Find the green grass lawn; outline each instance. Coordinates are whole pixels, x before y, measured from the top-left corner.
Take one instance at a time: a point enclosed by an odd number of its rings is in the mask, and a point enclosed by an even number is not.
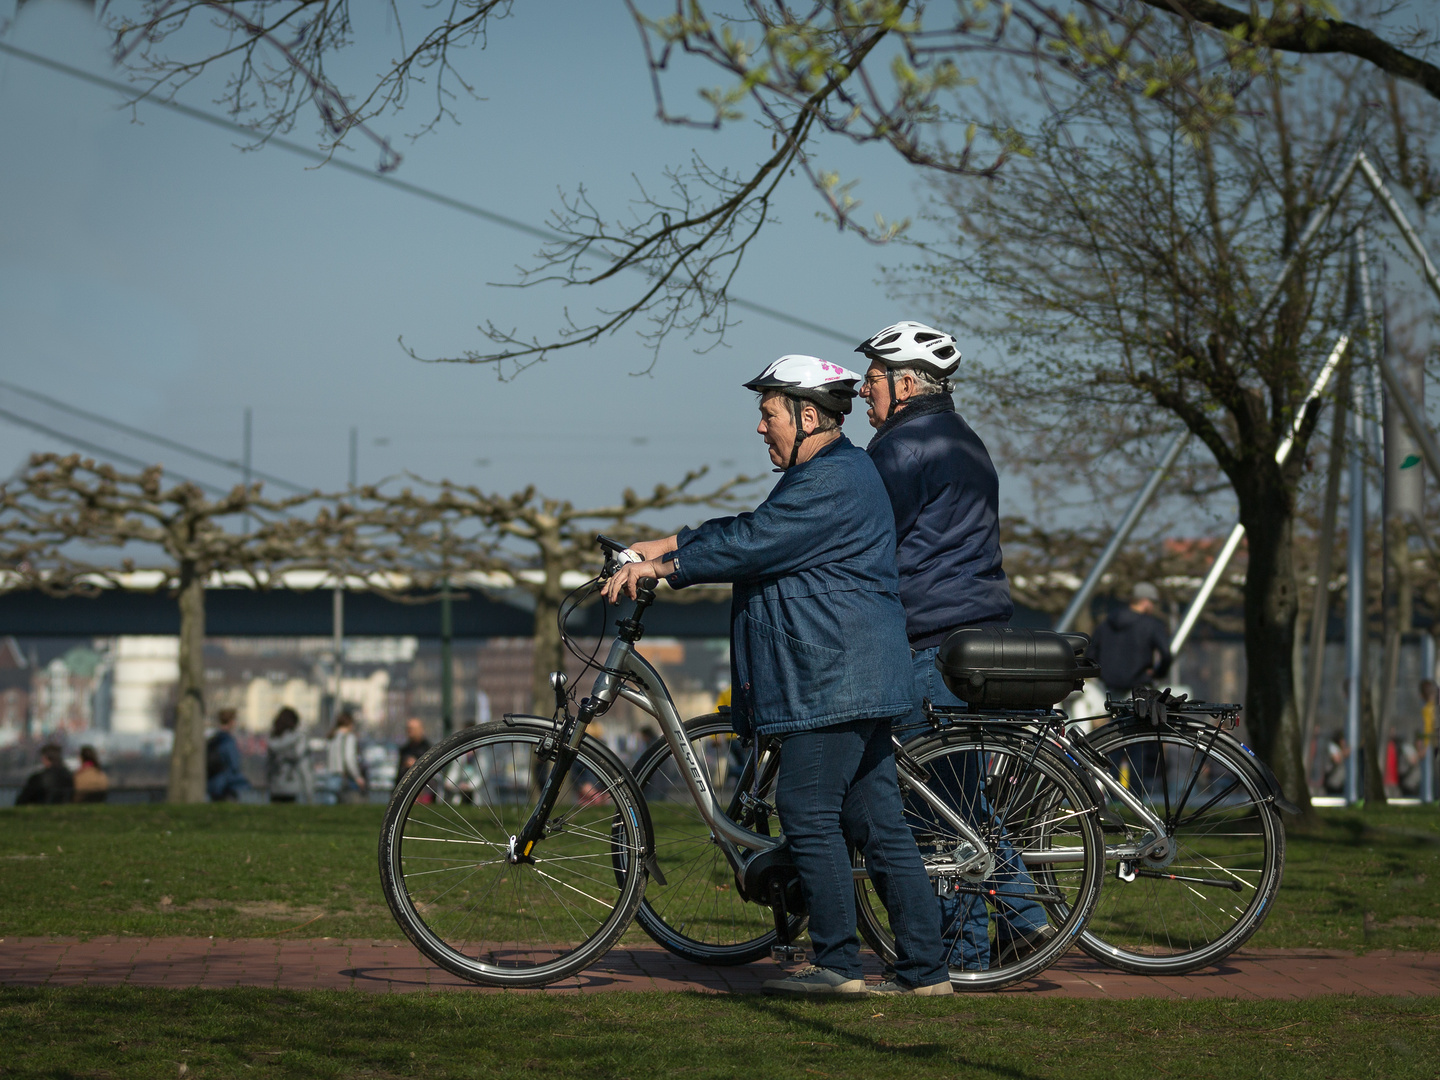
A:
[[[0,936],[52,934],[85,936],[106,934],[219,936],[400,937],[380,894],[375,851],[383,808],[365,806],[319,807],[226,805],[184,806],[84,806],[0,810]],[[1311,834],[1291,830],[1284,884],[1273,912],[1251,946],[1440,949],[1440,811],[1430,807],[1321,812],[1321,826]],[[636,929],[629,940],[645,940]]]
[[[867,999],[824,1003],[688,994],[615,994],[572,996],[441,994],[384,995],[254,990],[0,989],[0,1077],[493,1077],[574,1076],[600,1078],[692,1077],[841,1078],[977,1077],[1010,1080],[1124,1080],[1171,1076],[1215,1078],[1433,1078],[1440,1055],[1440,1008],[1434,1000],[1330,998],[1296,1002],[1040,1001],[999,997],[902,1001]]]

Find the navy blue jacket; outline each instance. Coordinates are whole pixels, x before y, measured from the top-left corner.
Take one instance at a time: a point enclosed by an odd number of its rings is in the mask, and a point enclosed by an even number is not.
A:
[[[956,411],[948,394],[933,394],[916,399],[881,426],[867,447],[888,492],[896,527],[898,571],[910,645],[917,650],[937,645],[956,627],[987,622],[1008,622],[1014,610],[1003,568],[999,536],[998,476],[983,442]]]
[[[222,729],[211,736],[223,764],[222,770],[214,775],[207,778],[207,794],[213,800],[223,799],[232,792],[251,787],[242,770],[243,763],[237,741],[231,733]],[[207,742],[207,760],[209,756],[209,747]]]
[[[842,436],[809,460],[786,471],[764,502],[752,512],[712,520],[679,532],[674,571],[667,580],[676,587],[705,582],[733,582],[731,621],[732,715],[739,731],[772,734],[827,727],[855,719],[898,717],[913,711],[913,682],[895,561],[895,535],[886,490],[867,455]]]
[[[1096,628],[1087,654],[1098,661],[1101,669],[1101,678],[1107,689],[1121,691],[1134,689],[1166,676],[1172,660],[1169,645],[1170,634],[1167,625],[1156,616],[1139,613],[1127,606],[1115,609]]]

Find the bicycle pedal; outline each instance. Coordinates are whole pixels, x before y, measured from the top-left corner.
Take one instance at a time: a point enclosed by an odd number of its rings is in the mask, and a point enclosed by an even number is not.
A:
[[[804,948],[792,945],[774,945],[771,949],[772,960],[782,963],[793,963],[805,961],[806,957]]]

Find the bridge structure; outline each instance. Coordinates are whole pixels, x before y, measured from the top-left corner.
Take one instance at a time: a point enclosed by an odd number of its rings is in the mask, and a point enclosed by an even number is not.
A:
[[[181,626],[176,600],[164,591],[109,589],[90,596],[53,597],[32,589],[0,593],[0,635],[74,637],[134,635],[177,635]],[[329,637],[335,630],[333,597],[330,589],[214,587],[206,590],[206,636],[211,637]],[[347,591],[344,600],[344,637],[442,637],[442,609],[439,601],[416,597],[413,603],[366,591]],[[457,639],[533,636],[533,607],[522,592],[459,588],[452,590],[450,635]],[[713,595],[683,601],[663,596],[645,617],[650,636],[695,639],[729,637],[730,598],[727,590]],[[570,633],[588,638],[611,632],[620,609],[593,603],[580,608],[568,622]]]

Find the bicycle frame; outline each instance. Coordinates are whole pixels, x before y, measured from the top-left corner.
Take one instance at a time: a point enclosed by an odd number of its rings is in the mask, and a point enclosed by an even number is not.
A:
[[[656,719],[677,761],[684,763],[684,778],[699,811],[734,867],[739,870],[747,859],[740,854],[741,847],[755,852],[772,850],[780,846],[784,839],[753,832],[733,821],[721,807],[706,762],[695,753],[684,731],[683,722],[659,673],[629,643],[618,637],[613,643],[604,670],[596,679],[592,698],[607,708],[618,697],[629,701]],[[932,792],[897,759],[897,770],[902,781],[908,784],[952,827],[981,854],[988,854],[988,849],[981,838],[943,799]],[[625,672],[642,685],[644,693],[628,685],[611,671]],[[869,876],[858,870],[856,876]]]
[[[706,762],[696,754],[685,733],[683,722],[660,674],[634,648],[644,633],[641,618],[655,598],[653,581],[638,588],[635,608],[630,618],[620,621],[605,663],[594,682],[591,697],[582,701],[578,716],[567,718],[562,729],[564,737],[556,746],[557,762],[526,825],[511,841],[510,860],[525,860],[542,837],[562,782],[576,756],[590,721],[604,714],[620,698],[632,703],[656,719],[676,761],[683,764],[684,779],[695,805],[735,872],[743,878],[747,864],[781,847],[784,839],[754,832],[734,821],[721,807]],[[897,773],[973,850],[965,853],[965,868],[993,861],[993,854],[978,833],[904,765],[906,755],[896,742]],[[624,550],[622,546],[601,536],[600,541],[608,551]],[[557,699],[557,709],[564,706],[563,689]]]
[[[1124,861],[1142,858],[1165,846],[1167,837],[1164,824],[1145,803],[1095,762],[1096,752],[1086,743],[1081,729],[1067,730],[1063,716],[1058,714],[1051,718],[1026,717],[1020,720],[1005,716],[988,717],[945,708],[934,710],[933,715],[948,716],[955,722],[976,724],[995,723],[1027,728],[1037,741],[1047,741],[1079,772],[1105,791],[1109,792],[1135,814],[1148,831],[1147,835],[1130,844],[1106,845],[1106,859]],[[1044,849],[1017,853],[1026,865],[1055,864],[1084,861],[1083,851],[1063,849]],[[917,789],[931,806],[937,806],[928,790]],[[967,828],[963,834],[968,840],[974,831]],[[1096,805],[1101,805],[1103,800],[1097,798]]]

